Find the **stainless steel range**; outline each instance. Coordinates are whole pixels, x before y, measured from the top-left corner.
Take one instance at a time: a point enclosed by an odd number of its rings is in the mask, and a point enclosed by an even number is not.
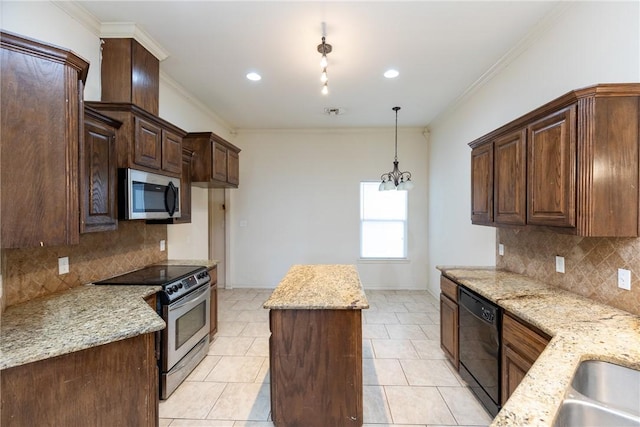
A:
[[[162,286],[162,290],[158,294],[157,312],[167,324],[161,335],[161,347],[159,364],[160,372],[160,399],[166,399],[207,354],[209,342],[210,318],[210,296],[211,280],[206,267],[181,265],[154,265],[124,275],[118,276],[95,283],[97,285],[153,285]]]

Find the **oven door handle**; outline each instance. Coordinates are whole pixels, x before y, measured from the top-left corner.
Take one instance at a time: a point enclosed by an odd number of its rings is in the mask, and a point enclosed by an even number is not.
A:
[[[176,303],[169,305],[169,312],[191,304],[196,305],[202,301],[200,300],[205,300],[208,296],[208,291],[210,291],[210,285],[208,284],[205,286],[203,286],[199,289],[188,295],[184,297],[184,300]]]

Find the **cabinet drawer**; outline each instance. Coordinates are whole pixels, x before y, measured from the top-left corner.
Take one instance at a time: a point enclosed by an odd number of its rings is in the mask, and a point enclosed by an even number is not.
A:
[[[458,287],[457,283],[442,275],[441,276],[440,284],[441,292],[451,299],[452,301],[457,302],[458,300]]]
[[[535,361],[545,348],[549,341],[547,336],[540,334],[507,313],[504,314],[503,321],[503,329],[502,334],[504,346],[512,346],[518,349],[519,353],[531,363]]]

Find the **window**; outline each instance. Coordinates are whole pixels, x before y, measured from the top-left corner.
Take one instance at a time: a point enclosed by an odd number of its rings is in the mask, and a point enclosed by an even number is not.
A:
[[[361,182],[360,200],[361,208],[360,220],[361,224],[360,258],[407,258],[406,238],[407,234],[407,191],[379,191],[379,182]]]

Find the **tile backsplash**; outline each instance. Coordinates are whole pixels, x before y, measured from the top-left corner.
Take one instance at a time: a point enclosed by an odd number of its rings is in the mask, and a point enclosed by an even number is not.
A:
[[[506,247],[504,256],[497,256],[497,267],[528,276],[549,284],[635,314],[640,315],[640,238],[604,238],[582,237],[545,232],[507,229],[499,228],[497,232],[497,243],[501,243]],[[617,288],[617,268],[623,268],[631,271],[631,291]],[[556,273],[555,268],[555,256],[563,256],[565,260],[565,273]]]
[[[160,240],[167,240],[167,225],[148,225],[141,221],[124,221],[119,223],[117,231],[82,234],[78,245],[21,249],[5,249],[1,252],[2,272],[4,289],[3,302],[6,307],[41,296],[100,280],[140,268],[150,264],[161,262],[167,259],[167,251],[160,251]],[[69,274],[58,275],[58,257],[69,257]]]

